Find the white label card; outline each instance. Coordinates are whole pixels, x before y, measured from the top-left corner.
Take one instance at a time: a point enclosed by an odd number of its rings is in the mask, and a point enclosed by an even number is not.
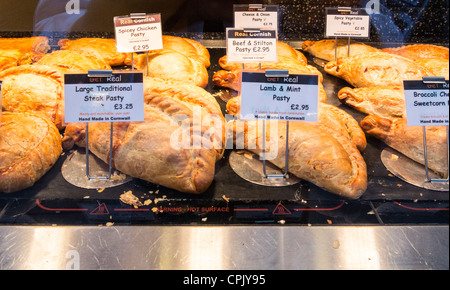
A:
[[[267,28],[278,29],[278,15],[279,5],[254,5],[250,4],[248,5],[234,5],[235,24],[234,28]]]
[[[154,14],[152,15],[146,15],[143,17],[114,17],[115,31],[117,48],[118,52],[125,53],[146,51],[163,49],[162,35],[161,18],[161,14]]]
[[[259,29],[252,31],[241,29],[227,28],[227,61],[231,63],[251,63],[274,62],[278,62],[277,49],[277,31],[273,29]]]
[[[325,37],[340,37],[363,38],[369,38],[370,28],[370,16],[364,9],[354,8],[343,9],[337,8],[326,8],[326,28]]]
[[[83,122],[85,123],[96,122],[121,122],[144,121],[144,103],[143,80],[143,73],[115,73],[110,77],[90,77],[86,74],[65,74],[64,78],[65,80],[64,90],[65,96],[65,123]]]
[[[319,88],[318,89],[319,79],[318,75],[290,75],[287,77],[267,77],[265,73],[259,72],[242,72],[241,101],[241,119],[247,120],[256,119],[266,119],[288,121],[299,121],[318,122],[318,110],[319,102],[318,100]]]
[[[408,126],[449,126],[449,80],[442,84],[431,84],[433,83],[426,84],[422,81],[404,81],[404,87],[406,107],[407,121]]]

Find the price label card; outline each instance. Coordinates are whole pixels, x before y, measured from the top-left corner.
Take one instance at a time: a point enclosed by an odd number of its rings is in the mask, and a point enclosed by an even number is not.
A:
[[[318,109],[319,103],[318,99],[319,91],[318,85],[319,81],[318,75],[290,75],[287,77],[267,77],[265,73],[257,72],[242,72],[241,100],[241,118],[245,120],[258,119],[269,119],[287,121],[299,121],[318,122]]]
[[[235,24],[235,28],[267,28],[278,29],[278,17],[279,5],[270,5],[256,4],[242,5],[234,5]]]
[[[408,126],[449,126],[449,82],[448,80],[440,84],[436,83],[425,83],[422,81],[404,81],[404,87],[406,107],[407,121]]]
[[[65,98],[65,123],[82,122],[86,123],[95,122],[121,122],[144,121],[144,103],[143,80],[143,73],[114,73],[109,77],[91,77],[86,74],[65,74],[64,78],[65,82],[64,88]]]
[[[326,8],[326,28],[325,37],[341,37],[364,38],[369,38],[370,28],[370,16],[364,9],[358,8]]]
[[[161,14],[155,14],[151,15],[146,15],[139,17],[134,17],[130,16],[128,17],[122,16],[114,17],[115,31],[117,47],[118,52],[126,53],[135,52],[140,52],[152,50],[158,50],[163,49],[162,35],[161,18]]]
[[[251,63],[274,62],[278,62],[277,49],[277,31],[273,29],[257,29],[254,31],[241,29],[227,28],[227,60],[231,63]]]

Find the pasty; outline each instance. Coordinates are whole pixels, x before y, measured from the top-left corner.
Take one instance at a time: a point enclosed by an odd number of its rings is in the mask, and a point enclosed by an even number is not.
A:
[[[426,76],[432,76],[432,73],[426,68],[418,64],[414,61],[397,55],[382,52],[372,53],[362,54],[350,57],[340,58],[336,61],[328,62],[323,69],[328,73],[332,75],[343,79],[353,86],[358,87],[389,86],[403,86],[403,80],[420,80]]]
[[[23,53],[35,52],[36,53],[47,53],[51,49],[48,38],[41,36],[35,37],[13,38],[0,38],[0,50],[6,50],[13,49],[18,50]]]
[[[424,59],[420,60],[416,60],[416,62],[426,68],[431,72],[432,76],[441,77],[445,77],[448,81],[449,77],[449,60],[447,59]]]
[[[331,129],[344,136],[351,140],[354,144],[360,151],[364,151],[367,145],[366,137],[364,133],[360,127],[358,122],[349,114],[335,106],[325,103],[320,103],[318,123]],[[241,98],[239,95],[239,97],[235,97],[229,100],[226,105],[227,113],[231,115],[237,116],[240,114]]]
[[[289,70],[289,74],[315,74],[319,75],[319,102],[326,102],[327,96],[322,84],[323,77],[321,73],[315,67],[308,65],[298,65],[292,66],[286,65],[266,63],[262,65],[262,71],[269,69],[278,69]],[[236,91],[240,91],[241,81],[241,76],[242,68],[230,71],[222,70],[216,72],[213,76],[213,82],[216,86],[228,88]]]
[[[40,116],[26,113],[18,113],[5,112],[1,115],[0,138],[0,192],[10,193],[22,190],[30,187],[43,176],[48,172],[58,159],[62,151],[61,142],[61,137],[58,130],[53,123],[47,119]]]
[[[115,39],[91,38],[81,38],[73,40],[65,39],[61,39],[58,44],[62,50],[69,50],[76,51],[80,53],[88,55],[95,58],[102,59],[106,62],[111,66],[131,65],[131,53],[121,53],[117,51],[116,43]]]
[[[278,63],[261,63],[262,67],[276,67],[280,68],[284,66],[290,66],[288,67],[299,66],[297,65],[303,66],[307,65],[307,59],[300,51],[296,50],[292,47],[284,42],[278,41],[277,46]],[[225,70],[242,70],[243,64],[241,63],[228,63],[227,55],[219,59],[219,65]],[[245,63],[245,69],[254,70],[259,70],[259,63]]]
[[[360,152],[350,140],[325,126],[316,123],[290,122],[289,133],[289,172],[299,178],[311,182],[327,191],[349,199],[357,199],[367,190],[367,170],[365,162]],[[244,140],[244,148],[261,156],[263,151],[263,138],[266,138],[266,159],[278,167],[284,170],[285,162],[285,143],[286,121],[266,121],[266,136],[262,134],[263,121],[247,121],[237,120],[229,123],[229,129],[233,134],[233,140]],[[272,126],[277,126],[277,135],[273,136],[272,131]]]
[[[375,87],[355,88],[345,87],[338,92],[338,98],[345,104],[359,111],[369,115],[373,115],[389,119],[403,117],[406,109],[405,104],[404,91],[402,87]]]
[[[38,65],[21,65],[23,66],[13,67],[0,73],[0,80],[2,80],[2,107],[4,111],[17,112],[33,112],[45,117],[54,123],[60,129],[64,128],[63,121],[64,103],[62,97],[62,74],[56,69],[48,66]]]
[[[149,52],[148,57],[148,70],[147,67],[147,54],[139,54],[134,60],[136,69],[143,71],[146,76],[170,80],[192,83],[200,87],[204,88],[207,86],[209,78],[207,70],[203,63],[196,59],[188,57],[183,54],[173,50],[158,50]]]
[[[125,174],[186,193],[202,193],[208,189],[214,178],[216,161],[222,158],[224,150],[224,132],[225,120],[215,99],[204,90],[192,84],[147,78],[144,82],[144,104],[145,122],[114,123],[113,152],[109,152],[110,146],[110,123],[93,123],[89,125],[89,147],[92,153],[107,163],[112,153],[112,166]],[[85,146],[85,134],[86,129],[84,124],[72,123],[67,126],[63,142],[64,149],[69,149],[74,145]]]
[[[329,61],[334,61],[336,52],[335,50],[336,42],[334,39],[324,39],[326,40],[314,41],[304,41],[302,45],[302,50],[318,58],[323,59]],[[373,52],[378,52],[379,49],[359,42],[351,41],[350,46],[350,56],[351,56]],[[348,40],[344,39],[338,39],[337,44],[337,58],[348,57]]]
[[[362,129],[368,134],[381,140],[386,144],[413,160],[421,164],[425,164],[424,154],[423,127],[417,126],[407,126],[406,119],[400,118],[391,120],[376,116],[371,116],[366,117],[361,123]],[[448,166],[447,162],[448,158],[447,135],[447,131],[445,126],[432,126],[426,127],[427,133],[427,143],[429,168],[445,178],[448,176]]]
[[[203,63],[206,68],[210,68],[210,55],[208,50],[199,42],[191,39],[164,35],[162,38],[163,42],[163,46],[165,50],[173,50],[183,54],[188,57],[195,59]]]
[[[449,48],[444,47],[435,45],[427,44],[412,44],[412,45],[390,48],[386,48],[382,51],[402,56],[413,60],[430,59],[446,59],[448,62],[449,56]]]
[[[24,54],[18,50],[12,49],[7,50],[1,49],[0,50],[0,71],[6,70],[6,69],[20,65],[24,62],[25,65],[25,61],[22,61]]]
[[[111,66],[102,59],[95,58],[90,56],[79,53],[75,51],[65,50],[59,50],[48,54],[43,55],[38,61],[37,59],[36,65],[41,65],[52,66],[56,67],[60,71],[68,72],[73,71],[86,72],[89,70],[111,70]]]

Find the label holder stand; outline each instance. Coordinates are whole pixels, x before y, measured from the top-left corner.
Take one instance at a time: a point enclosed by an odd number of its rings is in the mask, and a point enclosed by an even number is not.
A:
[[[132,19],[145,19],[147,16],[147,14],[145,13],[130,13],[129,16]],[[149,51],[146,51],[146,72],[148,77],[149,71],[149,63],[148,65],[149,57]],[[134,54],[132,51],[131,56],[131,61],[132,67],[131,66],[132,73],[135,69],[134,64]]]
[[[428,126],[423,126],[423,132],[424,154],[424,159],[426,176],[426,180],[430,183],[448,183],[449,181],[449,177],[446,178],[448,179],[434,179],[430,178],[429,173],[428,148],[427,150],[427,138],[426,127]],[[443,77],[423,77],[423,83],[428,84],[440,84],[445,83],[445,78]],[[449,127],[448,125],[446,126],[447,130],[447,148],[450,148],[449,137]],[[450,171],[450,156],[448,153],[447,159],[447,163],[449,167],[449,173]]]
[[[294,185],[299,183],[302,181],[294,176],[289,176],[288,172],[289,164],[289,121],[287,121],[286,136],[286,157],[284,174],[268,174],[269,169],[273,171],[279,171],[280,168],[266,162],[266,119],[263,119],[263,135],[262,162],[257,162],[247,160],[239,154],[230,154],[230,164],[233,170],[242,178],[248,181],[259,185],[280,187]],[[289,70],[273,70],[267,69],[265,72],[266,77],[289,77]],[[262,30],[259,28],[243,28],[244,32],[258,32]],[[262,73],[262,63],[258,62],[258,71]],[[245,71],[245,61],[242,64],[242,71]],[[262,169],[260,172],[260,164],[262,163]],[[245,166],[251,166],[249,168]]]
[[[281,178],[285,179],[288,178],[289,156],[289,121],[286,121],[286,137],[285,160],[285,173],[282,175],[268,175],[267,173],[266,160],[266,119],[264,119],[263,122],[263,171],[266,178]],[[289,77],[289,71],[287,70],[266,70],[265,74],[267,78],[268,77]]]
[[[341,12],[351,12],[352,8],[350,7],[338,7],[338,11]],[[338,52],[337,54],[338,42],[338,38],[336,35],[335,40],[335,61],[337,61],[338,57],[337,58]],[[348,51],[347,56],[350,57],[351,38],[352,37],[348,37]]]
[[[86,126],[86,175],[89,181],[90,180],[96,180],[94,179],[103,180],[110,180],[112,175],[112,162],[113,140],[113,122],[111,122],[110,135],[110,142],[109,167],[109,171],[107,176],[102,176],[96,177],[90,176],[89,145],[89,124],[87,121]],[[89,70],[88,72],[88,76],[89,78],[100,77],[111,77],[112,75],[112,70]]]

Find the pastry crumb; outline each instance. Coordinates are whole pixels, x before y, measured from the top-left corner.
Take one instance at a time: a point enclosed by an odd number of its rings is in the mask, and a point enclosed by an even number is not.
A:
[[[120,199],[123,203],[134,206],[136,208],[143,206],[143,205],[136,196],[132,194],[132,191],[128,191],[121,195],[120,194]]]

